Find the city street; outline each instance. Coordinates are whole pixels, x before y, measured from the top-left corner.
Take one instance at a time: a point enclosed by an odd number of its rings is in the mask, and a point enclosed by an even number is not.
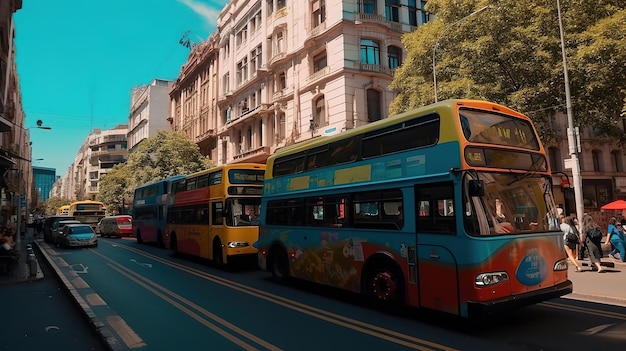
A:
[[[131,239],[101,239],[99,248],[71,250],[55,249],[40,241],[43,259],[52,261],[57,273],[46,270],[46,278],[41,281],[3,286],[4,299],[20,300],[21,323],[11,325],[11,335],[25,335],[6,342],[7,349],[34,349],[45,344],[72,343],[70,349],[102,349],[89,325],[99,325],[98,332],[106,341],[110,350],[145,349],[162,350],[175,348],[198,349],[208,341],[218,350],[243,349],[294,350],[344,349],[425,350],[540,350],[583,349],[593,347],[609,348],[624,344],[626,333],[626,305],[621,292],[602,298],[603,292],[610,293],[615,282],[626,275],[621,263],[604,274],[592,272],[570,273],[576,290],[573,294],[477,323],[419,311],[400,316],[389,315],[359,304],[355,296],[303,284],[283,286],[271,282],[268,275],[251,267],[243,267],[232,272],[217,271],[196,260],[171,256],[169,251],[150,246],[140,245]],[[69,295],[61,289],[51,275],[61,273],[71,293],[80,303],[71,307]],[[61,314],[69,320],[47,320],[51,307],[75,311],[71,314]],[[76,308],[80,305],[92,319],[91,324],[82,319]],[[34,299],[32,303],[24,301],[24,296],[44,294],[46,299]],[[66,302],[47,305],[45,300],[61,298]],[[311,331],[324,337],[311,339]],[[39,321],[35,316],[38,310],[43,311]],[[36,284],[49,284],[42,289]],[[56,333],[64,335],[56,340]],[[606,285],[606,290],[596,288]]]

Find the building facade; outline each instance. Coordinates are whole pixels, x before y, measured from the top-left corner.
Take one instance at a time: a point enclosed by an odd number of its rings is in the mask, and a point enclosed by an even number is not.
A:
[[[154,79],[150,84],[133,88],[131,94],[130,114],[128,121],[128,134],[127,139],[129,152],[132,152],[144,140],[150,137],[155,136],[158,131],[165,130],[169,130],[170,126],[167,120],[168,115],[169,95],[173,82],[168,80]]]
[[[41,167],[37,167],[33,166],[33,179],[34,189],[33,203],[30,208],[39,208],[43,202],[49,198],[53,185],[56,180],[56,169],[52,168]]]
[[[218,30],[204,42],[193,45],[190,55],[170,93],[170,121],[173,130],[182,131],[199,145],[202,153],[218,164],[238,162],[263,162],[277,148],[318,136],[333,134],[378,120],[388,115],[388,107],[395,94],[387,89],[394,71],[406,55],[400,37],[427,21],[429,16],[421,10],[426,2],[367,0],[317,0],[299,1],[277,0],[249,0],[229,2],[217,17]]]
[[[95,129],[85,140],[78,152],[73,163],[69,167],[64,177],[58,179],[53,188],[53,193],[71,200],[95,200],[98,191],[98,184],[101,177],[117,164],[125,162],[128,155],[127,141],[128,125],[124,124],[109,130]]]

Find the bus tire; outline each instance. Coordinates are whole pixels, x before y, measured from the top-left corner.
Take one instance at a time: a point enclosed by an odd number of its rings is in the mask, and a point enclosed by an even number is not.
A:
[[[222,245],[220,240],[216,238],[213,243],[213,258],[212,262],[214,267],[218,269],[224,269],[225,266],[223,258]]]
[[[175,233],[172,233],[171,236],[170,243],[170,247],[174,256],[178,254],[177,242],[177,238]]]
[[[165,244],[164,242],[162,233],[159,232],[157,235],[157,246],[160,248],[165,248]]]
[[[289,278],[289,262],[287,253],[282,247],[276,247],[271,250],[269,258],[269,268],[271,272],[273,281],[277,283],[283,284],[288,282]]]
[[[364,276],[364,285],[363,292],[367,301],[375,306],[386,310],[390,309],[395,312],[399,312],[405,305],[405,286],[400,268],[393,263],[382,261],[374,262],[366,268]]]
[[[141,236],[141,232],[138,230],[136,235],[136,239],[137,243],[141,244],[145,243],[144,242]]]

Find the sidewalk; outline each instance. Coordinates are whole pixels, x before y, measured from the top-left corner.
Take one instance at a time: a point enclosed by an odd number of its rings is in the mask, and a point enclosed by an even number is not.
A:
[[[32,228],[28,228],[25,238],[20,240],[20,242],[15,245],[14,249],[18,252],[20,257],[17,266],[12,271],[5,275],[0,275],[0,285],[25,282],[42,279],[44,276],[38,261],[33,251],[35,248],[30,245],[37,245],[34,241],[32,232]],[[34,257],[34,263],[30,262]],[[32,252],[33,256],[29,256]]]

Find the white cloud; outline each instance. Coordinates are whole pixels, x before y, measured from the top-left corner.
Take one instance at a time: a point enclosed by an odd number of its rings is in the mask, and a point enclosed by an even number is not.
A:
[[[193,11],[204,19],[205,19],[207,24],[215,25],[218,15],[221,10],[210,7],[206,4],[196,0],[177,0],[181,3],[189,7]],[[214,4],[214,6],[223,6],[218,4]]]

